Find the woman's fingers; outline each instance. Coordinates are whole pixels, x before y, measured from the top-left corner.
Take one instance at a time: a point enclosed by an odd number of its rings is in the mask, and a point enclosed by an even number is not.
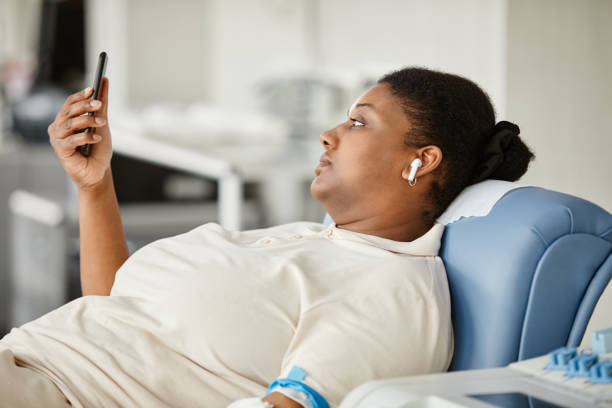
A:
[[[102,106],[102,102],[98,100],[91,100],[87,99],[85,100],[79,101],[68,106],[63,120],[74,117],[79,116],[85,113],[98,111]]]
[[[86,132],[81,132],[70,136],[63,139],[59,139],[55,141],[54,146],[59,154],[66,156],[70,156],[75,153],[77,147],[82,145],[89,144],[94,144],[99,142],[102,138],[101,136],[94,133]]]
[[[63,139],[72,135],[76,132],[83,130],[89,127],[100,127],[106,125],[106,121],[103,117],[97,116],[83,115],[79,116],[65,119],[63,122],[59,123],[57,127],[53,133],[56,138]]]
[[[86,99],[90,97],[93,91],[92,87],[88,87],[83,90],[75,93],[69,96],[66,100],[63,106],[58,115],[58,119],[60,115],[67,116],[70,114],[70,107],[75,103],[82,100]]]
[[[48,127],[48,132],[51,140],[55,138],[64,138],[69,136],[80,130],[90,127],[105,126],[105,114],[102,115],[98,114],[101,118],[97,120],[92,115],[83,115],[86,113],[98,111],[102,109],[102,102],[98,100],[92,100],[88,99],[94,91],[90,87],[73,94],[68,97],[53,123]]]

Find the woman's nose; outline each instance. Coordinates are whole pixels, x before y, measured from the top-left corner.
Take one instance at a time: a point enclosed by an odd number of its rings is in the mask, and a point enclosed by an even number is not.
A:
[[[326,150],[328,150],[336,146],[337,142],[337,138],[335,133],[336,129],[335,128],[327,130],[321,133],[320,137],[320,141],[323,146]]]

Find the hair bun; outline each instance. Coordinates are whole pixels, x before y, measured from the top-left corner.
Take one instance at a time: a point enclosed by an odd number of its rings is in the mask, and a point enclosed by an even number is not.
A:
[[[517,136],[520,134],[520,130],[519,126],[511,122],[507,121],[499,121],[495,126],[492,132],[492,136],[493,136],[498,133],[506,130]]]
[[[519,137],[520,129],[516,124],[506,121],[500,121],[494,127],[491,133],[488,143],[483,150],[481,162],[475,172],[475,176],[472,183],[476,183],[490,178],[510,181],[514,181],[520,178],[526,172],[529,161],[533,159],[534,155]],[[516,160],[522,161],[518,164]]]

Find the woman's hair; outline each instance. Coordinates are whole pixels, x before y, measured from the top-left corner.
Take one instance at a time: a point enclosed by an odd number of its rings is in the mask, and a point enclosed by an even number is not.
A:
[[[409,67],[385,75],[377,82],[389,84],[393,94],[400,99],[403,108],[411,124],[411,128],[405,138],[405,143],[410,146],[419,147],[430,145],[437,145],[443,153],[443,160],[438,169],[440,176],[439,180],[433,183],[431,192],[432,210],[424,214],[435,220],[464,188],[474,183],[488,178],[510,181],[518,180],[525,172],[534,155],[518,136],[519,130],[518,126],[508,122],[495,123],[495,113],[488,95],[477,85],[471,81],[459,76],[416,67]]]

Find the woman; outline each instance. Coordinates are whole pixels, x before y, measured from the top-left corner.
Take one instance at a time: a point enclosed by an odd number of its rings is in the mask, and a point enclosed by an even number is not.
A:
[[[10,398],[27,395],[29,405],[124,406],[222,406],[241,398],[265,395],[267,386],[277,378],[291,378],[275,382],[264,400],[275,407],[308,406],[299,399],[322,398],[335,407],[347,392],[366,380],[446,371],[453,353],[449,293],[443,264],[437,255],[443,228],[436,219],[464,187],[487,178],[515,181],[525,172],[533,155],[518,137],[518,127],[505,121],[495,125],[493,108],[486,94],[475,84],[459,76],[418,68],[408,68],[386,75],[352,105],[347,120],[319,136],[324,149],[310,190],[336,222],[334,226],[303,222],[247,232],[227,231],[215,224],[207,224],[185,234],[153,243],[128,257],[110,171],[111,141],[107,120],[108,80],[104,80],[101,100],[90,102],[91,88],[70,96],[49,129],[50,141],[64,167],[78,187],[80,202],[81,274],[83,292],[84,296],[10,333],[0,341],[0,384],[14,378],[12,386],[1,391]],[[92,155],[86,158],[76,152],[77,145],[94,144]],[[94,134],[74,133],[89,126],[96,129]],[[96,118],[80,115],[96,111]]]

